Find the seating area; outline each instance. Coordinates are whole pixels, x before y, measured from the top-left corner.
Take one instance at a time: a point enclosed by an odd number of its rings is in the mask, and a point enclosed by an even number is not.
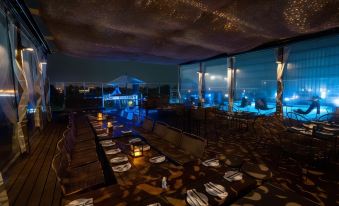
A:
[[[66,130],[64,131],[63,136],[57,143],[58,152],[54,157],[52,163],[52,167],[55,172],[63,193],[66,196],[86,190],[104,185],[105,180],[102,168],[97,153],[95,137],[90,129],[86,126],[87,122],[83,120],[77,121],[75,119],[74,114],[70,114],[69,123]]]
[[[112,1],[0,0],[0,206],[217,206],[339,206],[339,1],[309,0],[269,1],[211,0],[116,0]]]
[[[154,121],[146,117],[140,129],[135,129],[146,139],[147,143],[169,158],[173,161],[181,165],[202,157],[207,144],[207,140],[195,135],[183,132],[179,129],[170,126],[164,123],[160,122],[156,122],[153,124]]]

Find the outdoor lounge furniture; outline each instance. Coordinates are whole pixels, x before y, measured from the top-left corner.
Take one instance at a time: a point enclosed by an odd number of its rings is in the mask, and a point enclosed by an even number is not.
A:
[[[172,160],[179,164],[184,164],[197,158],[201,157],[207,144],[206,140],[194,135],[186,133],[182,133],[182,131],[178,129],[172,127],[168,127],[165,123],[156,122],[152,133],[144,134],[144,137],[150,145],[158,150]]]
[[[100,162],[95,162],[81,167],[73,168],[68,168],[68,161],[66,156],[62,153],[57,153],[53,159],[52,163],[52,167],[55,173],[56,173],[57,179],[61,187],[63,194],[67,196],[68,195],[76,193],[96,186],[103,185],[105,181]]]
[[[153,129],[154,125],[154,121],[151,119],[147,117],[145,117],[145,118],[142,125],[140,126],[142,127],[138,127],[134,128],[136,131],[142,135],[142,134],[151,133]]]

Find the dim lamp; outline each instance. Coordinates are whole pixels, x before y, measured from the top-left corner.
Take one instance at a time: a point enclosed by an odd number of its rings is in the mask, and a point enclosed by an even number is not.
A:
[[[133,158],[142,157],[143,155],[143,145],[139,143],[132,143],[131,146],[131,155]]]

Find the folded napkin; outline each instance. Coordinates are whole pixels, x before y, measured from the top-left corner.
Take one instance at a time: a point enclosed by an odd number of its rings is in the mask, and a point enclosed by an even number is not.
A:
[[[131,165],[128,161],[128,163],[116,166],[113,166],[112,169],[114,172],[121,172],[128,171],[131,167]]]
[[[226,191],[225,187],[224,187],[221,185],[210,182],[209,182],[205,184],[204,184],[206,192],[213,196],[216,196],[220,198],[221,199],[225,199],[228,195],[228,193]]]
[[[242,180],[243,178],[243,174],[241,172],[235,171],[227,171],[229,172],[225,172],[224,177],[226,180],[230,182]]]
[[[189,205],[194,206],[208,206],[208,198],[205,194],[198,192],[194,189],[190,190],[187,190],[186,194],[186,200]]]
[[[153,157],[148,160],[152,163],[160,163],[166,160],[166,157],[162,155],[154,157]]]
[[[126,156],[119,156],[121,157],[117,157],[110,159],[111,164],[112,163],[117,163],[124,162],[128,161],[128,157]]]
[[[95,205],[93,203],[93,198],[89,198],[87,199],[78,199],[71,202],[66,205],[67,206],[91,206]]]
[[[121,152],[122,151],[118,148],[116,149],[112,149],[105,151],[106,154],[111,155],[116,154]]]
[[[220,164],[218,159],[212,158],[214,159],[207,160],[201,163],[205,166],[210,167],[218,167]]]

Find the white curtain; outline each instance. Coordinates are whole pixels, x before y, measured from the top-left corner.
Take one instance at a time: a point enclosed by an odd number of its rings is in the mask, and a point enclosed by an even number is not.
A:
[[[15,97],[13,79],[11,65],[11,59],[9,52],[10,52],[8,36],[7,29],[7,23],[5,18],[0,12],[0,61],[0,99],[0,108],[6,117],[12,124],[16,124],[16,114]]]
[[[27,88],[26,81],[23,74],[23,70],[20,65],[16,58],[16,54],[21,51],[17,51],[16,47],[17,43],[17,29],[15,25],[10,21],[8,22],[9,38],[11,47],[12,55],[11,60],[12,58],[12,64],[15,76],[15,77],[23,91],[21,95],[17,93],[17,98],[18,106],[17,110],[19,119],[16,125],[17,129],[16,130],[16,136],[20,147],[21,153],[23,153],[27,151],[27,149],[23,130],[22,129],[22,123],[24,119],[25,121],[26,115],[26,108],[29,100]]]

